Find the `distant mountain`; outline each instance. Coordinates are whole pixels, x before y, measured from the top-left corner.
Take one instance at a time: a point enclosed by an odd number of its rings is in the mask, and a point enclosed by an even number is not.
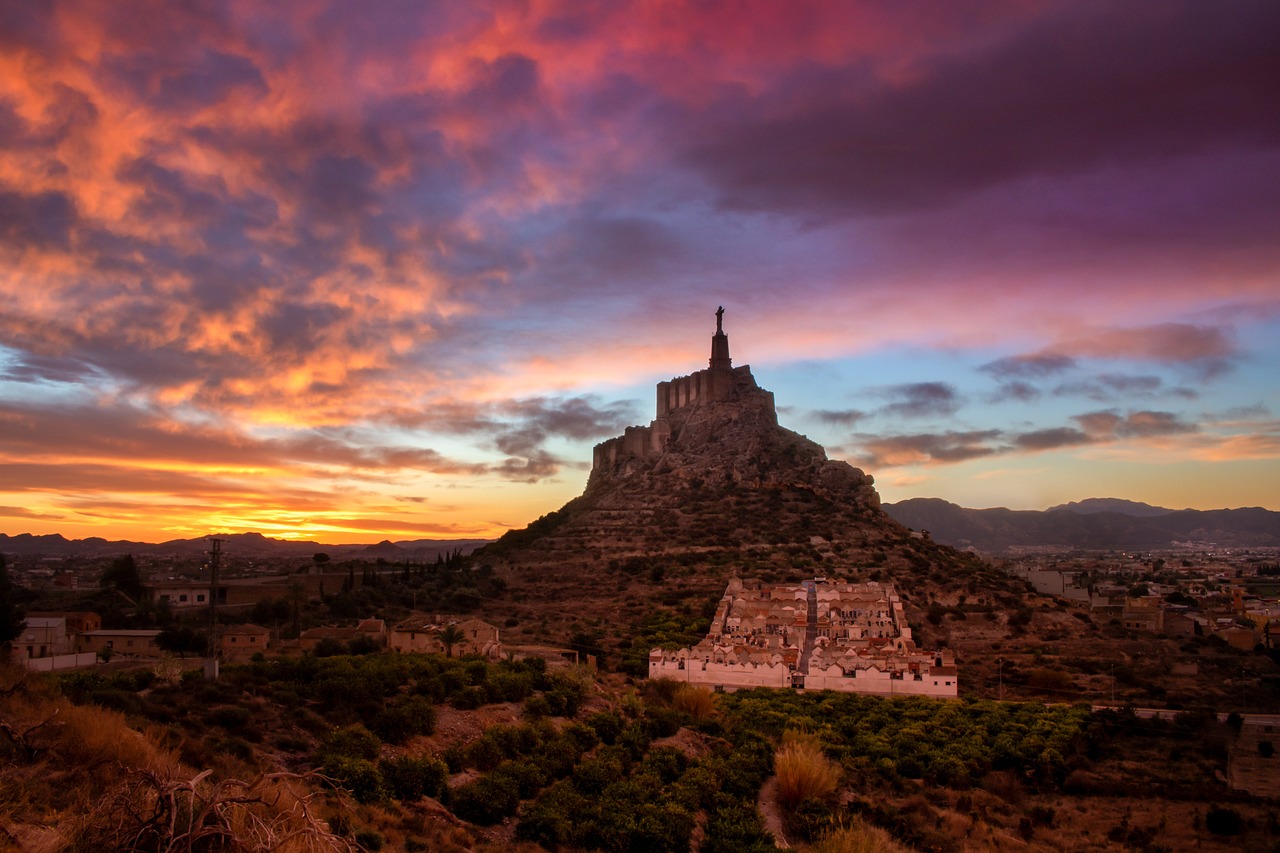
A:
[[[1005,508],[967,509],[940,499],[920,498],[884,505],[884,509],[892,518],[911,528],[927,530],[935,541],[961,548],[971,547],[983,553],[1002,553],[1012,548],[1033,546],[1091,550],[1146,550],[1170,548],[1175,542],[1198,542],[1224,547],[1280,547],[1280,513],[1256,507],[1205,511],[1191,510],[1170,510],[1114,499],[1078,502],[1087,509],[1071,509],[1072,504],[1044,511],[1016,511]],[[1131,512],[1107,511],[1093,506],[1115,502]],[[1147,515],[1133,514],[1134,507]]]
[[[377,544],[326,545],[310,541],[295,541],[276,539],[253,533],[219,535],[225,555],[249,559],[308,558],[321,551],[334,559],[399,559],[433,560],[438,556],[459,552],[467,554],[490,541],[486,539],[424,539],[393,542],[385,540]],[[123,540],[110,541],[96,537],[72,541],[59,534],[32,535],[24,533],[12,536],[0,533],[0,553],[33,557],[103,557],[129,553],[139,556],[164,557],[198,557],[209,552],[209,538],[177,539],[156,544]]]
[[[1167,515],[1176,511],[1171,509],[1153,506],[1145,503],[1116,498],[1089,498],[1084,500],[1050,507],[1046,512],[1059,511],[1069,511],[1081,514],[1093,514],[1111,512],[1141,518]]]

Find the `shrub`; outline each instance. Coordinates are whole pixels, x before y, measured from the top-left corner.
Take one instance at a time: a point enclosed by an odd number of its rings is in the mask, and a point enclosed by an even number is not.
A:
[[[453,812],[462,819],[481,825],[491,825],[510,815],[514,814],[519,804],[518,786],[515,780],[505,775],[491,774],[451,790],[450,801]]]
[[[430,735],[434,730],[436,716],[435,709],[429,701],[420,696],[409,696],[394,703],[378,714],[372,722],[373,731],[385,741],[394,744],[401,744],[410,738],[419,735]]]
[[[607,745],[613,745],[623,730],[623,718],[615,711],[602,711],[591,715],[585,723],[595,730],[601,741]]]
[[[320,658],[340,656],[347,654],[348,650],[345,644],[333,638],[326,637],[318,641],[312,650],[313,656]]]
[[[517,702],[525,700],[533,691],[533,675],[523,672],[497,672],[489,676],[485,686],[490,702]]]
[[[494,771],[494,775],[503,777],[515,783],[519,798],[526,799],[534,797],[546,784],[548,779],[537,763],[528,759],[505,762]]]
[[[367,804],[386,800],[389,795],[378,768],[369,760],[339,756],[330,756],[321,769],[324,775],[349,792],[358,802]]]
[[[460,710],[474,710],[485,704],[488,698],[485,688],[480,686],[468,686],[453,694],[451,704]]]
[[[758,810],[754,805],[728,797],[720,797],[717,807],[709,812],[706,825],[706,838],[700,849],[705,853],[761,853],[777,849],[774,840],[765,828]]]
[[[716,708],[714,695],[711,690],[690,684],[682,684],[674,693],[671,702],[673,708],[687,714],[696,720],[704,719],[713,715]]]
[[[812,798],[821,800],[833,795],[839,783],[839,771],[835,764],[826,757],[814,739],[788,732],[784,736],[783,746],[777,751],[774,760],[774,771],[777,777],[777,794],[779,802],[785,807],[793,809],[806,800]]]
[[[602,755],[585,760],[577,765],[573,773],[573,781],[578,790],[589,795],[596,795],[603,791],[607,786],[624,775],[624,768],[622,762],[613,756]]]
[[[334,730],[324,737],[314,756],[315,762],[319,765],[325,765],[331,760],[337,758],[359,759],[369,761],[377,759],[381,746],[381,741],[363,726],[359,724]]]
[[[525,717],[532,720],[543,719],[551,715],[551,708],[549,703],[545,697],[540,694],[535,694],[524,701],[523,712]]]
[[[665,784],[673,782],[681,777],[687,768],[689,759],[677,748],[669,746],[652,748],[645,757],[642,763],[642,768],[652,772]]]
[[[381,762],[378,767],[393,797],[402,801],[414,801],[424,796],[439,797],[449,772],[444,762],[437,757],[431,756],[416,758],[406,756]]]
[[[810,848],[810,853],[910,853],[910,849],[899,843],[886,831],[855,817],[826,835]]]
[[[558,782],[545,790],[535,802],[522,809],[520,821],[516,828],[516,839],[540,844],[549,850],[569,842],[582,817],[589,809],[588,801],[571,785],[565,782]]]
[[[248,724],[250,720],[250,714],[247,709],[237,706],[225,706],[216,709],[210,713],[209,719],[213,724],[218,725],[228,730],[240,729]]]

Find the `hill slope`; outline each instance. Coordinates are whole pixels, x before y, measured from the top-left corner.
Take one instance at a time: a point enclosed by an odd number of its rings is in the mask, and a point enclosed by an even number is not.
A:
[[[593,471],[583,494],[559,509],[475,552],[476,563],[497,569],[509,585],[517,621],[533,615],[544,634],[559,625],[602,635],[615,633],[620,644],[662,604],[694,615],[719,596],[732,575],[759,577],[767,582],[823,576],[896,581],[909,609],[945,588],[955,592],[980,572],[988,589],[1010,590],[1006,575],[909,531],[883,512],[871,477],[846,463],[829,460],[821,445],[778,425],[772,393],[758,387],[748,367],[723,366],[658,384],[658,417],[647,427],[629,427],[624,435],[597,446]]]

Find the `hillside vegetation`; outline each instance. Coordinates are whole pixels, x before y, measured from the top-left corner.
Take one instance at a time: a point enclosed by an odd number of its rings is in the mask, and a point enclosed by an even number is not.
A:
[[[1191,715],[1174,723],[1093,714],[1081,707],[971,701],[954,702],[763,690],[718,695],[663,680],[632,686],[617,676],[598,679],[585,669],[549,671],[541,661],[505,662],[384,654],[255,662],[226,669],[221,681],[144,670],[38,678],[4,670],[0,703],[0,840],[13,850],[473,850],[744,851],[772,849],[779,840],[820,850],[916,848],[924,850],[1181,849],[1268,849],[1280,839],[1275,808],[1229,792],[1217,779],[1233,730],[1207,717]]]

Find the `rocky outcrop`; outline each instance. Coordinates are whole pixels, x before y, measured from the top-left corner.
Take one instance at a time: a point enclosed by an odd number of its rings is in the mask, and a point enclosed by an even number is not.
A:
[[[513,531],[485,552],[538,563],[551,551],[567,562],[582,555],[669,554],[687,549],[744,548],[809,542],[815,536],[829,543],[847,539],[863,543],[906,533],[882,512],[872,478],[846,462],[829,460],[821,445],[779,425],[772,392],[758,387],[749,366],[731,367],[726,336],[718,328],[709,368],[657,384],[657,416],[648,426],[634,426],[595,448],[593,469],[583,495],[521,531]],[[521,556],[512,552],[529,548],[534,552]]]
[[[661,436],[661,441],[626,444],[625,435],[598,446],[586,494],[614,488],[647,488],[654,477],[667,477],[690,482],[726,484],[736,488],[805,488],[825,497],[865,508],[879,508],[879,497],[873,486],[873,478],[845,462],[829,460],[822,446],[795,432],[779,426],[772,393],[757,386],[748,366],[734,369],[729,390],[714,399],[706,399],[668,411],[645,428],[649,436]]]

